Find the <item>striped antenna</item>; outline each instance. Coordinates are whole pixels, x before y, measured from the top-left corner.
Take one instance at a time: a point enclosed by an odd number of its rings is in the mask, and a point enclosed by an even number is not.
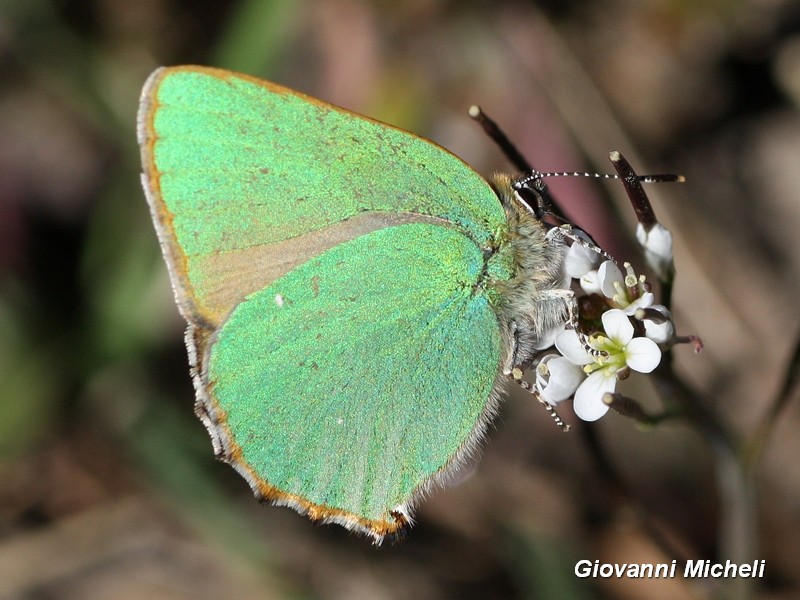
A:
[[[621,179],[617,174],[608,174],[581,172],[555,172],[543,173],[535,172],[534,174],[523,179],[523,181],[537,178],[556,177],[586,177],[600,179]],[[653,174],[651,175],[637,175],[638,181],[645,183],[682,182],[686,180],[683,175],[671,174]]]

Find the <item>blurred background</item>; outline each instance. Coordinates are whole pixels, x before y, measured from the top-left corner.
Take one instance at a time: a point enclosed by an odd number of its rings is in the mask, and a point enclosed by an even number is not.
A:
[[[676,237],[675,320],[679,333],[701,335],[706,351],[676,348],[677,371],[702,396],[743,453],[778,397],[800,328],[798,312],[800,195],[800,4],[787,0],[605,0],[601,1],[355,0],[137,0],[0,0],[0,598],[372,598],[796,598],[800,592],[800,440],[798,403],[790,401],[763,433],[763,453],[748,471],[720,460],[714,445],[696,426],[680,420],[645,429],[614,413],[588,426],[563,409],[574,430],[564,436],[530,398],[513,396],[506,402],[479,463],[458,485],[435,494],[421,506],[411,536],[398,546],[378,548],[336,526],[316,526],[288,509],[259,506],[235,471],[214,460],[207,434],[195,415],[180,321],[140,185],[135,119],[141,85],[154,67],[184,63],[209,64],[264,77],[431,138],[461,156],[484,175],[511,167],[466,112],[476,102],[497,120],[537,169],[611,171],[607,152],[620,149],[639,172],[681,172],[688,183],[647,186],[658,215]],[[634,218],[620,185],[573,178],[550,183],[571,218],[616,256],[643,267],[632,240]],[[767,565],[765,578],[746,582],[575,578],[577,560],[639,563],[702,558],[725,561],[731,538]],[[632,377],[624,391],[655,412],[660,403],[646,380]]]

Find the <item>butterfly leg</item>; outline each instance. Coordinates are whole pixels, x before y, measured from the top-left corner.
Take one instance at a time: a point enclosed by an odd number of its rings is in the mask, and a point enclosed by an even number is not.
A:
[[[597,350],[590,345],[588,337],[579,329],[579,309],[576,297],[573,291],[569,289],[556,289],[543,291],[541,296],[543,300],[560,300],[565,305],[567,319],[566,322],[566,328],[576,332],[584,350],[593,357],[605,355],[603,351]]]
[[[591,240],[584,231],[569,224],[565,224],[557,228],[554,228],[548,231],[547,236],[558,236],[563,239],[569,239],[573,244],[577,244],[598,255],[607,260],[610,260],[616,264],[616,260],[607,252]]]
[[[568,431],[569,427],[558,414],[553,405],[546,401],[536,389],[528,382],[523,379],[526,368],[525,364],[520,364],[519,357],[520,340],[519,325],[513,320],[509,325],[509,334],[511,338],[511,352],[507,362],[507,366],[503,370],[504,374],[535,398],[545,409],[554,421],[558,427],[564,431]]]
[[[524,371],[523,366],[515,366],[509,374],[510,378],[523,389],[534,397],[548,413],[559,428],[564,432],[569,431],[570,427],[560,416],[553,405],[546,401],[538,391],[527,381],[523,379]]]

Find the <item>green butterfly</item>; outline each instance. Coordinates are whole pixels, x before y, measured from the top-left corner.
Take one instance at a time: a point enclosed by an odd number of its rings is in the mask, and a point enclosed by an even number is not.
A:
[[[187,66],[157,69],[144,86],[138,120],[145,191],[181,313],[188,322],[186,339],[197,398],[196,411],[209,431],[217,457],[231,464],[248,482],[259,499],[370,535],[376,543],[405,534],[416,502],[472,458],[497,408],[502,388],[530,364],[546,331],[566,322],[571,292],[565,288],[563,236],[552,235],[515,191],[511,177],[499,175],[488,183],[456,156],[427,140],[265,81],[213,68]]]

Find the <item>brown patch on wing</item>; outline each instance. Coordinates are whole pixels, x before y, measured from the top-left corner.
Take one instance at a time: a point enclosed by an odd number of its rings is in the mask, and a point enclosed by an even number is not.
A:
[[[203,305],[201,312],[214,326],[219,326],[233,308],[248,295],[262,289],[303,263],[337,245],[373,231],[392,226],[415,222],[434,222],[450,225],[444,221],[423,215],[408,213],[401,214],[383,213],[363,213],[358,216],[317,231],[283,241],[189,258],[192,270],[199,274],[194,279],[195,286],[202,289],[202,294],[196,294]]]

